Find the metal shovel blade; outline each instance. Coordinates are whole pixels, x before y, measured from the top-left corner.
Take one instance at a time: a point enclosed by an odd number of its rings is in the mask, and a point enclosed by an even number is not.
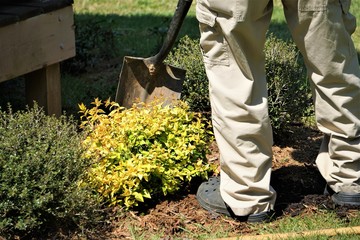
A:
[[[160,50],[156,55],[148,58],[129,57],[129,56],[124,57],[122,69],[119,77],[119,81],[115,101],[124,107],[129,108],[138,101],[147,103],[154,100],[155,98],[159,98],[165,102],[164,105],[169,104],[175,99],[179,99],[185,77],[185,70],[169,65],[162,63],[170,51],[173,44],[179,31],[183,21],[192,3],[192,0],[179,0],[174,16],[170,24],[166,37]]]
[[[186,72],[185,70],[166,64],[161,64],[157,66],[157,70],[155,75],[150,74],[148,67],[145,63],[143,58],[125,56],[124,59],[122,68],[119,79],[119,83],[115,101],[119,103],[122,106],[129,108],[136,102],[142,102],[149,103],[157,98],[165,100],[165,104],[170,104],[173,100],[181,98],[180,97]]]

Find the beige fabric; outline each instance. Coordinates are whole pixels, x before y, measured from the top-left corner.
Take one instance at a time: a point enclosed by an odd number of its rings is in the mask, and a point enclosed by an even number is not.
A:
[[[209,81],[209,88],[215,137],[219,146],[221,155],[221,184],[220,188],[223,199],[229,205],[236,215],[242,216],[261,212],[274,208],[276,193],[270,186],[272,148],[272,133],[268,115],[266,80],[264,68],[265,60],[263,51],[266,33],[271,18],[272,8],[272,0],[197,0],[197,18],[200,23],[201,38],[200,43],[202,48],[204,61]],[[320,130],[326,135],[317,160],[318,168],[333,190],[337,191],[359,192],[360,162],[360,73],[356,52],[350,36],[356,26],[354,17],[349,13],[350,0],[283,0],[284,12],[294,40],[304,56],[313,88],[317,122]]]

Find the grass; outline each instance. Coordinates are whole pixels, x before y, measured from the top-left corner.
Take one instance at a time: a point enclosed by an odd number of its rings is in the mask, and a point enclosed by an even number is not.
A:
[[[77,15],[89,14],[91,18],[94,15],[106,15],[107,19],[114,29],[119,30],[128,30],[133,32],[138,32],[137,30],[148,27],[152,25],[153,27],[160,26],[159,23],[163,24],[156,19],[168,19],[173,14],[177,1],[160,0],[156,1],[144,0],[124,0],[120,1],[116,0],[76,0],[74,6],[74,8]],[[270,31],[275,32],[280,36],[290,38],[289,32],[286,26],[281,3],[280,0],[274,0],[274,9]],[[195,0],[190,10],[181,32],[180,36],[186,34],[192,36],[198,36],[197,22],[195,18]],[[360,2],[353,0],[350,11],[360,20]],[[360,30],[359,27],[353,35],[356,47],[360,52]],[[118,18],[120,15],[119,21],[113,21],[116,15]],[[127,17],[131,17],[130,21],[125,20]],[[142,21],[143,17],[146,17],[146,21]],[[137,37],[133,35],[129,40]]]
[[[154,54],[158,48],[160,43],[159,41],[166,31],[176,7],[176,1],[161,0],[157,1],[141,0],[110,0],[106,1],[96,0],[91,1],[87,0],[80,0],[75,1],[74,10],[77,16],[79,22],[86,21],[93,19],[95,15],[98,20],[103,22],[105,27],[111,28],[119,38],[121,46],[119,55],[133,54],[144,57],[150,54]],[[179,37],[186,34],[192,36],[199,36],[197,22],[195,18],[195,11],[194,5],[190,10],[187,18],[182,27]]]
[[[333,236],[329,236],[329,234],[316,234],[317,231],[328,229],[348,228],[352,226],[360,226],[359,218],[360,219],[359,212],[346,220],[342,220],[333,212],[325,210],[318,210],[311,213],[310,212],[294,217],[283,217],[273,222],[262,224],[254,224],[246,226],[242,225],[237,226],[238,229],[245,228],[245,233],[243,234],[235,234],[225,226],[231,224],[235,224],[230,220],[224,220],[224,226],[204,226],[198,223],[194,223],[190,228],[182,228],[181,234],[176,234],[170,239],[226,239],[233,240],[239,237],[239,239],[245,238],[248,236],[257,236],[270,235],[274,236],[279,235],[283,235],[294,236],[296,233],[296,237],[280,238],[283,239],[305,240],[320,239],[331,239],[335,240],[350,239],[359,239],[359,236],[350,232]],[[155,234],[148,233],[141,228],[132,226],[129,227],[133,239],[164,239],[164,233],[160,230]],[[308,233],[312,231],[312,234],[306,236],[301,233]],[[251,232],[251,234],[246,233],[246,232]]]
[[[87,74],[77,75],[65,75],[63,82],[63,108],[68,112],[73,113],[77,112],[77,103],[82,102],[89,104],[95,96],[104,99],[110,98],[114,99],[123,57],[125,56],[148,57],[156,54],[162,43],[173,14],[176,7],[177,1],[160,0],[156,1],[148,0],[77,0],[74,4],[75,17],[77,29],[81,30],[85,26],[92,28],[98,26],[98,36],[104,35],[103,32],[107,33],[111,33],[116,42],[112,45],[90,36],[86,39],[87,43],[93,43],[93,48],[88,50],[89,54],[108,51],[112,58],[110,66],[98,65],[102,61],[96,58],[92,61],[92,65],[87,67]],[[290,40],[291,36],[286,24],[280,0],[275,0],[275,5],[272,20],[269,31],[276,36],[285,40]],[[192,38],[199,38],[198,23],[195,16],[195,0],[192,6],[179,34],[178,39],[186,35]],[[352,11],[360,19],[360,1],[352,1]],[[357,49],[360,51],[360,28],[353,35]],[[79,90],[79,94],[74,94],[74,90],[66,91],[75,84]],[[111,46],[106,49],[97,49],[100,45]],[[108,57],[105,61],[110,61]]]
[[[114,99],[123,57],[128,56],[148,57],[156,54],[162,43],[176,6],[177,1],[161,0],[91,0],[75,0],[74,4],[75,20],[77,31],[82,31],[90,29],[95,36],[105,36],[109,34],[114,38],[114,44],[109,44],[105,42],[106,36],[102,39],[89,34],[84,41],[89,45],[83,61],[89,61],[84,73],[78,74],[70,74],[63,72],[62,87],[63,109],[70,114],[76,114],[78,110],[77,104],[83,102],[88,105],[96,97],[103,99],[110,98]],[[290,35],[285,22],[280,0],[275,0],[275,6],[269,31],[283,39],[291,39]],[[199,37],[198,23],[195,16],[195,0],[192,6],[179,34],[178,40],[186,34],[195,39]],[[25,104],[25,94],[14,94],[13,99],[3,98],[0,102],[1,106],[6,106],[6,101],[12,101],[12,105],[16,108]],[[352,11],[360,20],[360,1],[352,1]],[[360,52],[360,28],[353,35],[356,47]],[[23,84],[21,80],[17,82],[1,83],[3,85],[15,85],[12,87],[18,89],[19,84],[23,90]],[[108,55],[105,59],[98,56],[104,52]],[[77,56],[84,54],[78,47]],[[77,34],[77,42],[81,35]],[[104,59],[107,65],[102,64]],[[106,46],[106,49],[99,47]],[[0,86],[0,93],[3,91]]]

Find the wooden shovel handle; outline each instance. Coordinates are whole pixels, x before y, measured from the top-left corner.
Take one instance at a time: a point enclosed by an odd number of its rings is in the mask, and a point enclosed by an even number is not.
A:
[[[156,67],[164,61],[171,49],[174,43],[179,32],[183,22],[187,14],[192,3],[192,0],[179,0],[179,1],[172,20],[169,27],[166,37],[160,50],[156,55],[148,58],[144,60],[145,63],[148,67],[151,74],[156,72]]]

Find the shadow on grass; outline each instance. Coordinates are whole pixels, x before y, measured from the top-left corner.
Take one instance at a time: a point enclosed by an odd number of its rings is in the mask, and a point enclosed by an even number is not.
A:
[[[63,108],[69,115],[77,112],[77,104],[81,102],[90,103],[96,97],[101,99],[114,98],[118,75],[121,70],[123,56],[148,57],[154,55],[158,52],[166,35],[168,27],[171,21],[171,17],[150,15],[145,15],[123,16],[111,14],[107,15],[93,14],[75,14],[75,21],[76,43],[76,56],[62,63],[62,75],[70,74],[72,83],[63,83],[62,95],[63,103]],[[0,83],[0,106],[4,109],[9,102],[12,105],[14,110],[20,109],[24,109],[26,105],[23,80],[21,78],[16,80],[12,80]],[[178,40],[186,35],[193,39],[198,39],[200,35],[198,27],[198,22],[194,16],[188,16],[185,20],[174,46],[178,43]],[[268,31],[278,38],[285,40],[290,40],[291,36],[285,23],[281,22],[272,22]],[[71,87],[78,85],[78,93],[76,87]]]
[[[77,104],[81,102],[90,103],[97,97],[101,99],[114,98],[116,88],[118,80],[118,75],[121,70],[123,56],[148,57],[156,54],[159,50],[166,35],[168,27],[171,21],[171,17],[148,15],[125,16],[115,15],[81,14],[75,14],[75,21],[76,47],[76,56],[63,62],[61,67],[62,75],[71,75],[71,79],[72,83],[66,83],[62,82],[62,90],[63,108],[67,113],[72,114],[77,112]],[[25,96],[25,85],[23,79],[17,78],[0,83],[0,106],[5,109],[9,102],[15,111],[25,108],[26,103]],[[185,20],[177,39],[175,46],[181,37],[187,35],[193,38],[199,38],[199,33],[197,20],[193,17],[188,17]]]

